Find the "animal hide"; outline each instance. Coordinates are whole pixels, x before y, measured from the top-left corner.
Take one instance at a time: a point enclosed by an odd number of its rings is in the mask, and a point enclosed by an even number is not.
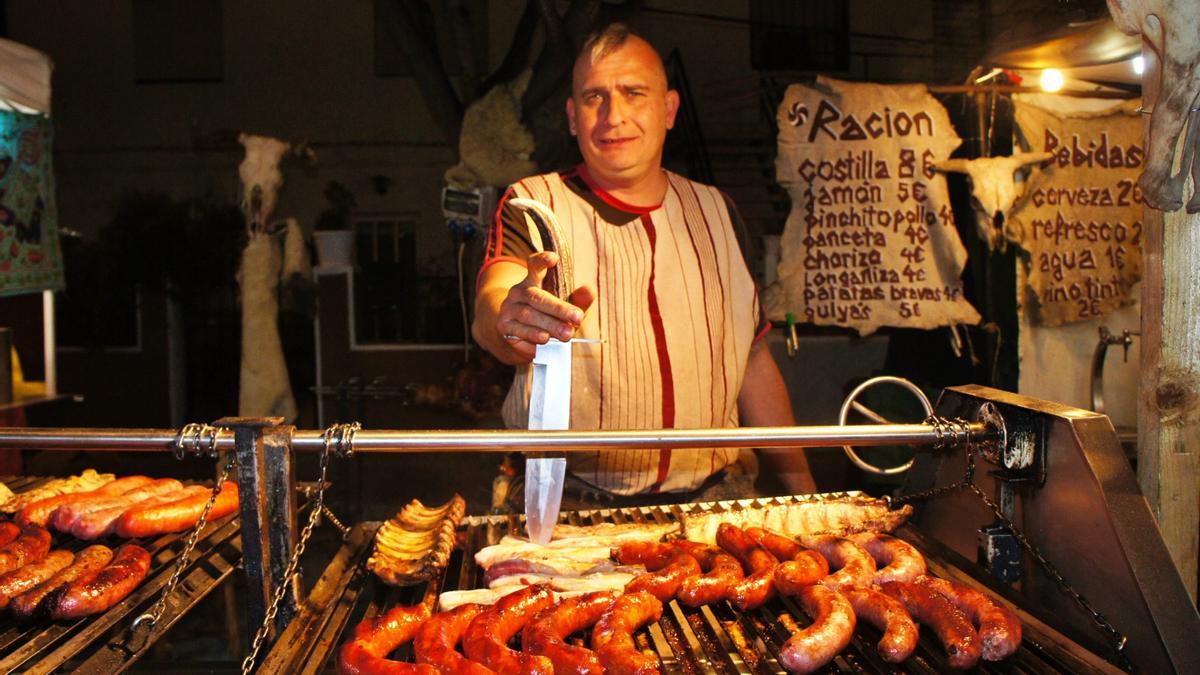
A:
[[[1142,99],[1145,110],[1152,110],[1146,168],[1138,182],[1147,203],[1163,211],[1175,211],[1183,205],[1184,184],[1189,172],[1193,179],[1193,193],[1187,204],[1187,212],[1200,212],[1200,192],[1194,188],[1200,183],[1200,162],[1196,161],[1197,147],[1200,143],[1200,115],[1197,111],[1200,85],[1200,4],[1195,0],[1106,0],[1117,28],[1129,35],[1142,34],[1144,44],[1150,46],[1156,58],[1146,57],[1147,69],[1143,77],[1144,91],[1158,94]],[[1185,122],[1189,122],[1178,173],[1173,174],[1176,146]]]
[[[294,421],[297,411],[285,363],[277,321],[279,306],[277,291],[284,257],[276,238],[263,227],[274,209],[283,178],[278,164],[290,145],[273,138],[241,134],[239,139],[247,154],[238,169],[244,193],[243,212],[247,222],[248,242],[243,252],[238,278],[241,293],[242,327],[239,398],[239,415],[252,417],[281,416],[287,421]],[[288,223],[289,232],[294,221]]]
[[[997,221],[1001,216],[1006,222],[1009,211],[1022,192],[1015,178],[1016,172],[1026,166],[1044,161],[1052,156],[1047,152],[1019,153],[1013,156],[968,159],[952,159],[939,162],[936,166],[940,171],[965,173],[969,177],[972,193],[972,205],[975,212],[977,228],[980,238],[988,243],[989,250],[1006,251],[1007,241],[1003,229]]]
[[[507,185],[536,172],[537,166],[530,158],[535,148],[534,136],[521,124],[521,98],[529,84],[532,71],[526,70],[512,82],[499,84],[469,106],[464,116],[459,143],[460,163],[446,171],[445,179],[452,187],[469,190],[478,187]]]

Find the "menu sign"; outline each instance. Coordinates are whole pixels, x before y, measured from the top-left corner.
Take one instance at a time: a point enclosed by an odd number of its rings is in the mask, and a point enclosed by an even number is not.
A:
[[[866,335],[885,325],[924,328],[979,321],[979,313],[964,300],[960,277],[967,256],[955,228],[944,177],[935,171],[935,163],[948,157],[961,141],[951,126],[946,110],[920,85],[893,86],[851,83],[820,77],[813,87],[792,84],[787,90],[777,116],[779,134],[776,167],[778,182],[788,190],[793,204],[782,235],[778,280],[763,294],[768,316],[779,321],[792,312],[802,322],[853,328]]]
[[[1012,212],[1007,230],[1016,243],[1029,252],[1028,282],[1033,313],[1040,325],[1055,326],[1103,316],[1120,307],[1134,303],[1132,287],[1141,277],[1142,197],[1137,181],[1145,158],[1142,142],[1142,121],[1133,109],[1137,103],[1124,104],[1115,112],[1060,115],[1021,101],[1015,101],[1015,118],[1021,135],[1034,151],[1046,151],[1053,155],[1030,179],[1023,202]]]

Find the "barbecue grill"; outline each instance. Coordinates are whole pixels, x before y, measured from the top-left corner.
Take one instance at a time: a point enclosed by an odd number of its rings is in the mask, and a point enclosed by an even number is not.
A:
[[[320,451],[323,465],[356,452],[579,450],[632,447],[816,447],[910,443],[921,449],[900,501],[912,501],[918,512],[897,534],[924,551],[934,572],[1008,599],[1017,607],[1027,633],[1018,655],[1002,664],[980,666],[984,671],[1055,672],[1200,672],[1200,620],[1177,574],[1108,419],[1103,415],[977,386],[947,388],[931,417],[922,423],[823,427],[597,432],[359,431],[340,424],[324,432],[298,431],[276,419],[231,418],[183,430],[3,430],[0,447],[72,448],[105,447],[236,457],[242,501],[241,515],[248,625],[263,624],[266,645],[256,662],[261,672],[320,672],[356,622],[396,604],[413,604],[440,590],[480,587],[482,574],[473,563],[473,552],[522,527],[519,516],[468,517],[460,531],[464,542],[443,577],[424,587],[389,590],[363,568],[377,523],[357,524],[305,599],[289,570],[306,535],[297,531],[294,451]],[[724,604],[693,610],[671,604],[661,621],[638,634],[643,646],[659,655],[666,673],[781,673],[777,656],[783,641],[809,618],[785,597],[755,612],[739,613]],[[764,507],[763,500],[563,513],[566,522],[666,522],[696,510],[732,510]],[[894,672],[874,653],[875,632],[865,624],[830,669],[859,672]],[[899,668],[908,672],[942,672],[946,666],[940,646],[924,635],[917,654]],[[127,602],[143,607],[163,569],[158,562],[149,580]],[[165,617],[154,626],[155,637],[170,627]],[[773,500],[828,499],[828,494]],[[319,490],[312,513],[322,513]],[[80,641],[99,643],[98,633]]]
[[[200,532],[196,546],[182,575],[178,590],[171,595],[154,634],[147,641],[135,637],[131,628],[132,621],[153,604],[175,569],[178,556],[184,545],[188,533],[133,540],[151,553],[151,568],[146,578],[127,598],[101,614],[69,622],[33,621],[19,623],[7,618],[0,626],[0,672],[45,673],[67,670],[78,673],[108,674],[123,671],[143,657],[158,638],[180,618],[222,583],[240,563],[242,550],[238,516],[235,514],[209,524]],[[7,477],[0,479],[15,492],[38,488],[48,478]],[[91,543],[56,535],[54,546],[78,552]]]

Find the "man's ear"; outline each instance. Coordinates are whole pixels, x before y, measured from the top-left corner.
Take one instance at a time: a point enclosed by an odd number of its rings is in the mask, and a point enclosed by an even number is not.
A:
[[[680,98],[678,92],[672,89],[667,92],[665,98],[667,116],[666,119],[666,125],[667,129],[673,128],[675,121],[676,115],[680,106]]]
[[[574,97],[568,96],[566,103],[566,112],[570,134],[573,136],[577,135],[575,115],[575,108],[573,98]]]

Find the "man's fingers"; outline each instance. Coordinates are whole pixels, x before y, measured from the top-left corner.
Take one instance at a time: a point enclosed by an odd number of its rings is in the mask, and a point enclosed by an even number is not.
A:
[[[528,257],[527,262],[528,273],[525,282],[540,288],[544,279],[547,270],[555,266],[558,261],[558,255],[552,252],[545,251],[533,254]]]
[[[595,300],[595,290],[589,285],[584,285],[574,290],[569,297],[569,303],[580,309],[581,313],[586,311]]]

